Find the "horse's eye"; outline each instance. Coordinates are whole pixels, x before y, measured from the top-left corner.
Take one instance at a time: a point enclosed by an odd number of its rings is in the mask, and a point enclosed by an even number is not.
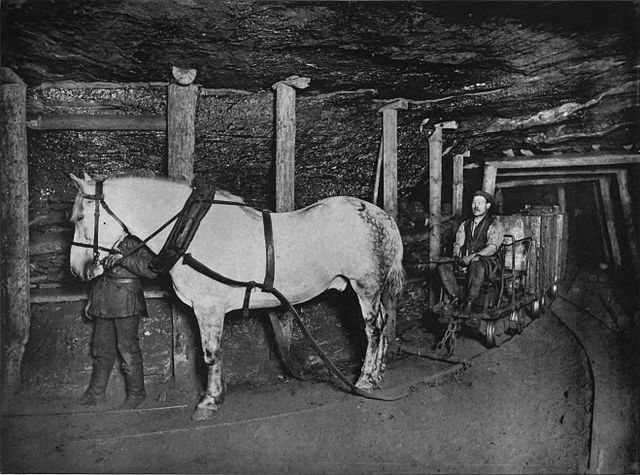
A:
[[[79,222],[83,220],[84,218],[84,216],[78,216],[76,219],[77,222]]]

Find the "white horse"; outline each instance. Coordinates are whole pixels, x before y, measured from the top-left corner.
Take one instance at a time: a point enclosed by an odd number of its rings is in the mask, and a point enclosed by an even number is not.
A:
[[[328,289],[344,290],[349,282],[357,295],[363,316],[368,342],[365,358],[356,386],[367,391],[380,387],[387,343],[382,331],[390,307],[401,291],[404,283],[401,236],[393,219],[377,206],[356,198],[343,196],[327,198],[298,211],[272,214],[273,238],[275,253],[275,278],[273,287],[295,304],[310,300]],[[98,242],[94,243],[96,195],[96,181],[85,174],[84,179],[71,175],[78,188],[71,219],[75,226],[74,242],[84,244],[89,247],[72,246],[70,258],[71,273],[87,281],[103,272],[90,247],[96,244],[101,260],[126,234],[123,223],[132,234],[144,240],[180,211],[193,189],[187,184],[169,179],[122,176],[108,178],[102,183],[104,202],[112,213],[100,206],[98,229]],[[261,212],[249,207],[213,204],[200,226],[187,252],[214,271],[234,280],[261,282],[265,275],[265,238]],[[225,313],[242,307],[246,288],[226,285],[205,276],[179,260],[170,271],[176,295],[193,309],[198,322],[208,377],[206,393],[197,404],[193,417],[197,420],[211,417],[222,403],[224,392],[220,344]],[[280,306],[281,302],[269,293],[253,288],[249,308],[267,308]],[[171,225],[146,243],[155,254],[160,251],[170,232]],[[219,189],[215,199],[242,203],[242,199]]]

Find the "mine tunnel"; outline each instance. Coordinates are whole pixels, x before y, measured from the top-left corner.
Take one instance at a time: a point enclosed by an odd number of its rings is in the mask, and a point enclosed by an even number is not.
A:
[[[640,175],[638,2],[258,2],[147,0],[122,2],[7,0],[1,4],[0,117],[2,416],[0,471],[16,473],[639,473],[638,375]],[[130,253],[148,253],[147,274],[116,274],[129,256],[120,246],[128,234],[144,242]],[[98,391],[95,362],[105,346],[115,359]],[[101,299],[105,313],[94,314],[99,285],[109,280],[119,289]],[[110,319],[108,313],[125,306],[134,289],[137,308]],[[131,336],[139,342],[141,356],[122,342]],[[114,341],[105,344],[106,327],[114,329]],[[469,283],[479,270],[478,289]]]

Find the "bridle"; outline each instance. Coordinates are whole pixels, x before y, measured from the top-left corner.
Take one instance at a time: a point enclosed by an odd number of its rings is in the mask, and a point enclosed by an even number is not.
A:
[[[88,248],[93,249],[93,262],[96,266],[100,260],[100,251],[104,251],[111,254],[116,253],[116,250],[112,248],[107,248],[99,245],[99,230],[100,208],[102,207],[109,215],[115,219],[125,232],[129,232],[127,227],[113,211],[109,207],[104,200],[103,185],[103,180],[97,180],[95,184],[95,194],[89,194],[83,193],[82,198],[94,201],[94,222],[93,243],[90,244],[73,241],[72,246]]]
[[[71,246],[74,246],[93,249],[93,262],[96,266],[100,261],[100,251],[104,251],[110,254],[115,254],[119,252],[115,247],[111,248],[107,248],[99,245],[99,228],[100,208],[102,207],[121,227],[127,234],[131,234],[127,226],[111,209],[106,203],[103,188],[104,180],[96,180],[95,185],[95,194],[89,194],[83,193],[82,198],[94,201],[94,222],[93,243],[89,244],[73,241]],[[123,257],[129,256],[144,246],[152,239],[183,214],[184,209],[182,209],[151,234],[123,255]],[[209,201],[212,204],[217,204],[243,206],[249,207],[248,204],[214,199]]]
[[[119,224],[126,234],[131,234],[125,223],[116,215],[106,203],[103,190],[103,180],[96,180],[94,194],[82,194],[83,199],[94,200],[94,223],[93,242],[90,244],[73,241],[72,246],[88,248],[93,249],[93,264],[97,266],[100,262],[100,251],[104,251],[110,254],[115,254],[119,252],[115,247],[111,248],[107,248],[99,245],[99,229],[100,209],[101,207]],[[130,255],[142,247],[171,223],[178,218],[181,213],[180,211],[164,224],[137,245],[122,256],[124,257]]]

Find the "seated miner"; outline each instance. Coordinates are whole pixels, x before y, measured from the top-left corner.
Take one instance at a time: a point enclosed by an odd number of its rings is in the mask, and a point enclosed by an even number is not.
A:
[[[88,388],[80,400],[80,404],[86,406],[99,406],[106,402],[106,389],[117,354],[121,357],[126,389],[126,400],[117,408],[122,409],[133,409],[139,406],[146,397],[143,369],[143,359],[138,334],[140,318],[147,315],[147,309],[142,287],[140,277],[155,278],[158,274],[149,266],[155,256],[144,246],[129,254],[142,241],[132,236],[127,236],[117,246],[117,253],[109,255],[103,263],[105,272],[94,280],[85,309],[85,317],[96,322],[91,346],[94,360],[92,377]]]
[[[466,312],[470,312],[473,306],[479,304],[478,299],[482,284],[485,279],[495,274],[499,267],[498,251],[504,236],[504,230],[502,225],[499,221],[492,217],[490,211],[493,201],[492,195],[483,191],[476,191],[473,196],[472,207],[473,217],[462,222],[458,229],[453,247],[454,263],[439,264],[438,269],[443,284],[446,290],[454,299],[454,303],[457,308]],[[465,276],[466,280],[466,288],[461,288],[456,277],[456,272]]]

